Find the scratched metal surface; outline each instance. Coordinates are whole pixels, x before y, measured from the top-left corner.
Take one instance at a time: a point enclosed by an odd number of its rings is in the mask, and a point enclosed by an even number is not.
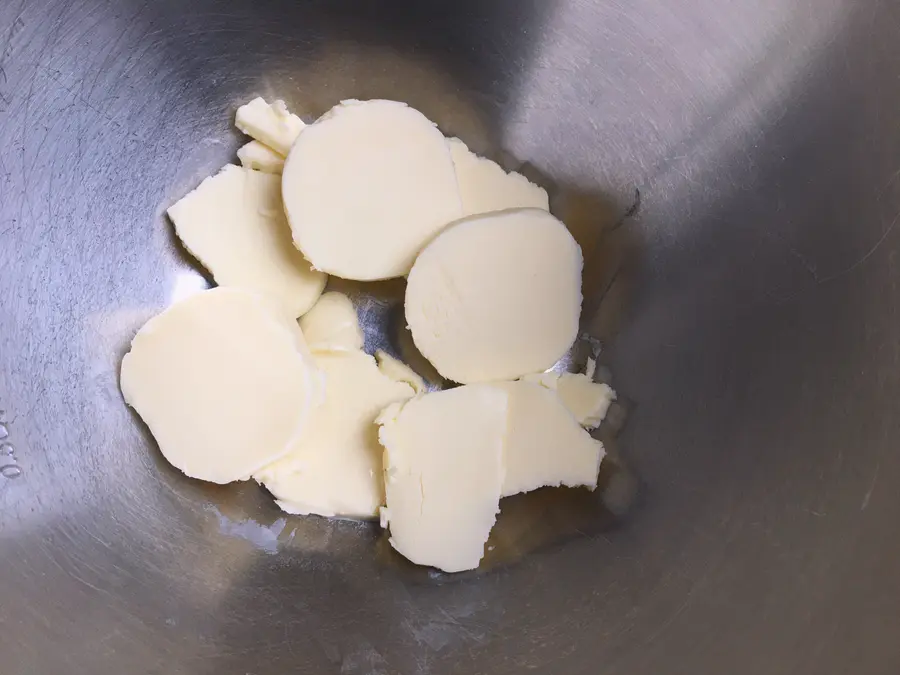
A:
[[[0,5],[0,607],[0,667],[5,675],[114,673],[176,675],[575,673],[886,674],[900,672],[900,553],[895,526],[900,513],[900,316],[897,219],[900,212],[900,4],[886,0],[496,1],[357,3],[347,1],[5,0]],[[617,447],[642,484],[637,503],[623,518],[614,474],[603,502],[543,495],[505,504],[494,558],[479,572],[454,580],[402,566],[368,525],[282,517],[255,486],[212,488],[186,480],[166,466],[117,392],[117,363],[137,327],[174,298],[206,283],[175,243],[162,211],[229,158],[241,141],[229,124],[235,105],[256,94],[281,96],[311,117],[345,96],[409,100],[479,150],[522,162],[554,186],[555,201],[587,251],[588,328],[607,344],[603,356],[631,410]],[[371,342],[392,341],[390,306],[377,294],[360,300]],[[638,189],[637,215],[622,220]]]

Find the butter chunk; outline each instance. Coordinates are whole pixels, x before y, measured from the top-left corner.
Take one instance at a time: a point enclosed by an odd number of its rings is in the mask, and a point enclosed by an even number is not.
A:
[[[415,393],[408,385],[390,380],[380,372],[373,357],[360,352],[318,353],[313,356],[316,366],[325,374],[326,390],[324,402],[316,411],[304,435],[295,442],[286,456],[255,473],[253,477],[272,493],[283,510],[293,514],[312,514],[361,518],[374,518],[384,501],[384,488],[382,470],[382,449],[378,441],[378,429],[374,421],[383,409],[393,403],[411,399]]]
[[[252,140],[237,150],[237,155],[239,160],[244,168],[256,170],[268,173],[280,175],[282,173],[284,164],[284,157],[265,145],[258,141]]]
[[[582,426],[591,429],[597,428],[605,418],[612,403],[616,398],[616,392],[606,384],[595,382],[586,374],[550,372],[525,376],[523,380],[539,384],[556,392],[562,402]]]
[[[259,296],[236,289],[218,288],[195,294],[163,311],[140,329],[121,365],[121,388],[126,402],[145,420],[167,461],[190,477],[220,484],[248,478],[256,471],[286,454],[305,430],[321,394],[321,380],[294,319],[284,316]]]
[[[417,394],[424,394],[427,390],[427,386],[424,379],[409,366],[382,350],[377,350],[375,356],[378,366],[382,373],[394,381],[403,382],[409,384]]]
[[[597,370],[597,363],[596,359],[589,357],[587,360],[584,374],[589,380],[593,381]]]
[[[409,274],[405,300],[406,319],[416,346],[445,378],[461,383],[509,380],[548,369],[570,348],[578,332],[582,298],[581,289],[582,254],[580,248],[564,225],[546,211],[535,209],[518,209],[471,217],[454,224],[439,235],[422,251]]]
[[[509,396],[503,389],[487,385],[473,385],[424,395],[402,405],[394,405],[386,409],[377,420],[380,425],[379,439],[384,448],[386,506],[382,513],[382,524],[390,529],[390,544],[413,563],[432,566],[450,573],[476,568],[484,553],[484,547],[498,512],[503,474],[502,458]]]
[[[219,286],[245,288],[269,297],[295,318],[305,313],[318,299],[326,285],[326,275],[313,269],[293,245],[282,207],[279,177],[229,164],[214,176],[204,180],[200,186],[167,210],[177,234],[186,247],[211,273]]]
[[[332,351],[361,351],[364,344],[364,337],[355,307],[350,299],[342,293],[331,291],[323,294],[309,312],[300,318],[300,325],[311,351],[315,352]]]
[[[258,97],[238,108],[235,118],[235,126],[242,132],[273,150],[282,156],[287,156],[293,144],[300,133],[307,125],[297,116],[290,113],[283,101],[279,100],[270,105],[262,97]]]
[[[286,161],[283,176],[284,203],[296,245],[317,269],[343,278],[367,281],[400,277],[408,273],[419,251],[450,222],[462,217],[462,209],[454,168],[446,140],[430,120],[405,104],[393,101],[345,101],[305,129],[297,139]]]
[[[596,487],[600,463],[605,454],[602,443],[594,439],[582,428],[553,391],[539,385],[528,382],[514,382],[496,385],[509,393],[509,405],[504,454],[505,475],[502,487],[502,497],[529,491],[545,486]]]
[[[464,216],[508,209],[530,207],[549,210],[549,199],[546,191],[517,172],[507,172],[500,166],[491,160],[477,156],[458,138],[450,138],[448,142],[456,172],[462,203]]]

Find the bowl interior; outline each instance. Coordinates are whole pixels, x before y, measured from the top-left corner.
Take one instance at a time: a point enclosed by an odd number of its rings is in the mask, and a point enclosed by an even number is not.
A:
[[[900,658],[894,627],[900,616],[897,538],[900,419],[893,413],[900,396],[898,221],[900,210],[899,6],[846,0],[766,0],[757,3],[553,2],[279,2],[36,0],[0,5],[0,537],[0,651],[6,673],[282,674],[298,673],[747,673],[897,672]],[[118,365],[137,327],[172,301],[209,283],[176,242],[164,209],[233,157],[241,139],[231,126],[235,107],[256,95],[282,99],[309,120],[344,98],[395,98],[416,106],[471,147],[543,182],[585,251],[585,332],[603,343],[601,358],[625,404],[604,432],[613,454],[598,494],[541,492],[506,502],[485,569],[453,578],[402,564],[370,524],[285,517],[254,484],[214,487],[188,480],[167,466],[118,391]],[[405,353],[395,283],[356,292],[369,344]]]

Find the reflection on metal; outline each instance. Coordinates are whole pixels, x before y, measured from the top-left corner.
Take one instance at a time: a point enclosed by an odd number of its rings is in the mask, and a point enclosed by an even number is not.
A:
[[[190,270],[176,272],[169,296],[169,304],[174,304],[195,294],[207,289],[210,285],[203,276],[198,272]]]

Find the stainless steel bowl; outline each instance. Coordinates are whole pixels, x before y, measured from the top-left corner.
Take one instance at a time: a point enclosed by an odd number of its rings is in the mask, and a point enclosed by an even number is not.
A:
[[[501,1],[404,2],[163,0],[8,0],[0,4],[0,593],[0,670],[6,675],[109,673],[184,675],[571,673],[886,674],[900,673],[900,555],[896,525],[900,512],[900,287],[900,3],[874,0]],[[282,97],[308,117],[349,96],[408,100],[474,147],[541,176],[587,252],[587,321],[630,414],[599,494],[538,495],[505,504],[492,558],[480,572],[456,578],[413,569],[389,554],[372,525],[283,517],[255,485],[216,488],[189,481],[167,466],[117,390],[118,363],[137,327],[174,298],[206,283],[174,241],[163,209],[233,156],[240,140],[230,125],[235,106],[256,94]],[[372,342],[386,337],[392,289],[360,298]]]

